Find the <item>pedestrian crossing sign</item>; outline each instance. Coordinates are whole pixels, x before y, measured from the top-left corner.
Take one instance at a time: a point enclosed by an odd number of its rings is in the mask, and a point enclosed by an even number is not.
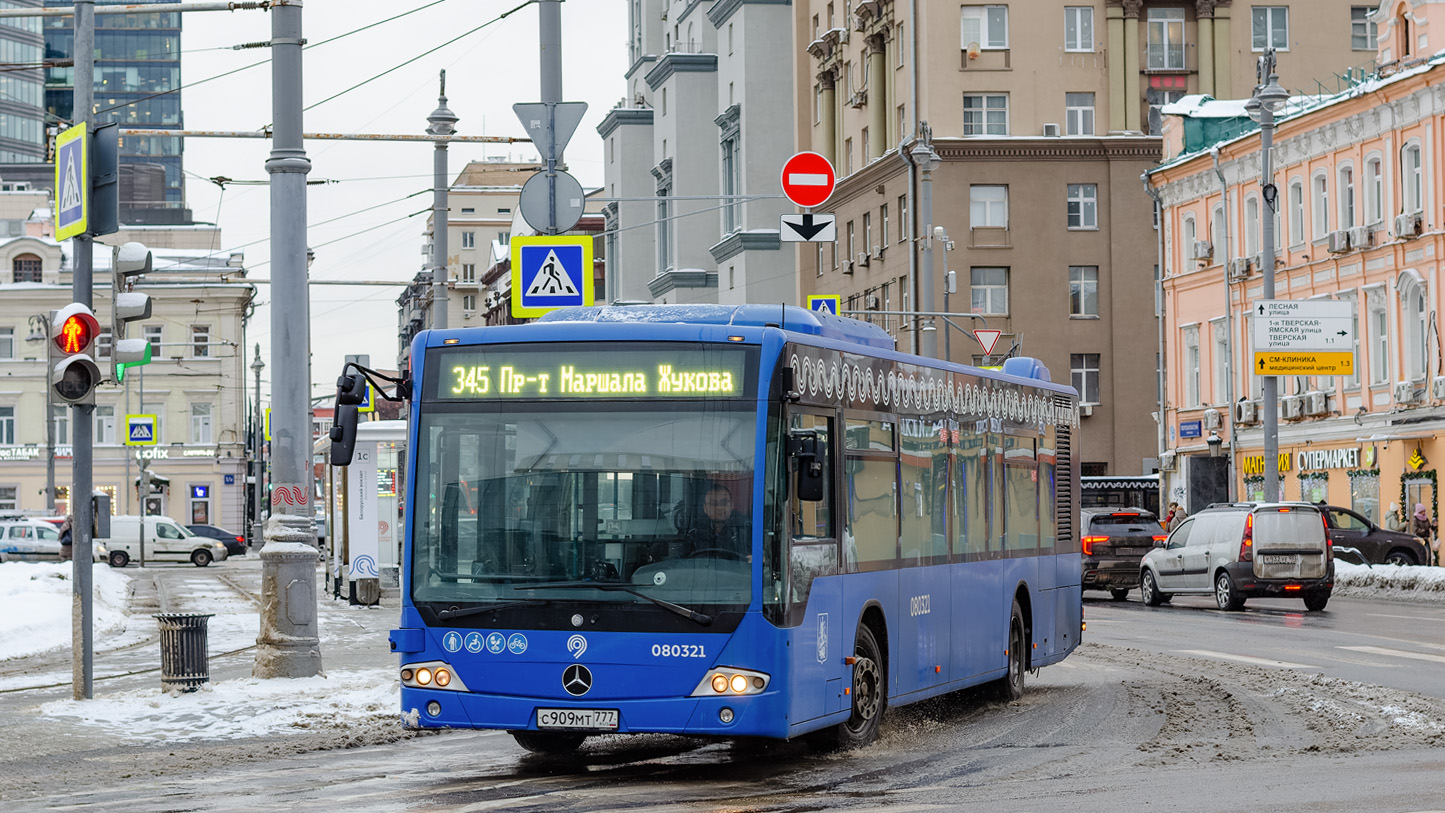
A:
[[[839,314],[841,295],[808,295],[807,300],[807,305],[809,310],[817,312],[822,312],[836,316]]]
[[[55,220],[56,228],[55,239],[62,240],[84,233],[88,230],[88,193],[89,181],[87,124],[79,124],[59,133],[56,138]]]
[[[588,306],[594,303],[592,237],[584,235],[565,236],[520,236],[511,238],[511,314],[516,317],[536,317],[561,307]]]
[[[134,446],[149,445],[158,445],[158,431],[157,416],[153,414],[126,415],[126,437],[125,444]]]

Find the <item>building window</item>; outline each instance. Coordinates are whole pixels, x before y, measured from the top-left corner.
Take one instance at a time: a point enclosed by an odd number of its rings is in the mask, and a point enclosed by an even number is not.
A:
[[[1225,321],[1221,319],[1210,323],[1213,340],[1213,379],[1212,383],[1213,393],[1212,401],[1216,404],[1227,405],[1228,401],[1229,352],[1228,337]]]
[[[971,309],[973,313],[983,315],[1006,315],[1008,311],[1008,269],[1004,267],[973,267],[971,271]]]
[[[110,327],[102,327],[97,337],[96,342],[96,359],[110,359],[112,349],[114,342]]]
[[[1067,189],[1067,225],[1069,229],[1097,229],[1097,188],[1095,184],[1068,184]]]
[[[1001,185],[971,185],[970,190],[970,224],[972,228],[1008,228],[1008,187]]]
[[[34,254],[24,254],[16,257],[12,260],[13,281],[17,283],[24,282],[42,282],[42,260]]]
[[[1095,93],[1066,93],[1066,135],[1095,135],[1094,116]]]
[[[152,356],[155,360],[161,358],[162,333],[163,329],[161,325],[145,325],[143,329],[144,331],[144,338],[151,344]]]
[[[1223,263],[1225,250],[1226,236],[1226,223],[1223,205],[1215,206],[1211,213],[1210,236],[1213,251],[1211,264],[1218,265]]]
[[[1245,236],[1243,256],[1253,258],[1260,250],[1260,232],[1261,224],[1259,214],[1259,201],[1257,197],[1251,196],[1245,201]]]
[[[465,314],[470,315],[476,311],[477,296],[473,294],[467,294],[462,297],[463,310]]]
[[[1184,31],[1185,13],[1182,8],[1150,8],[1147,12],[1147,68],[1151,70],[1183,70],[1185,63],[1185,48]]]
[[[211,404],[204,403],[202,404],[191,404],[190,408],[191,430],[191,444],[204,444],[212,443],[212,413]]]
[[[1368,160],[1365,166],[1366,172],[1364,181],[1365,185],[1365,225],[1374,225],[1380,223],[1383,217],[1382,203],[1383,195],[1382,162],[1377,156]]]
[[[671,227],[669,189],[664,188],[657,191],[657,253],[658,272],[660,273],[671,267],[670,256],[670,235]]]
[[[1008,135],[1008,94],[964,94],[964,135]]]
[[[511,236],[510,231],[499,231],[497,235],[496,239],[499,244],[503,246],[509,246]]]
[[[1360,323],[1356,295],[1352,293],[1337,295],[1340,301],[1349,302],[1351,309],[1352,333],[1353,337],[1352,350],[1356,363],[1352,365],[1349,373],[1345,378],[1343,386],[1348,390],[1358,390],[1361,381],[1359,372],[1361,358]]]
[[[461,235],[462,241],[461,247],[465,249],[471,249],[475,248],[475,231],[463,231]]]
[[[1262,51],[1269,48],[1288,51],[1288,6],[1253,6],[1252,11],[1252,51]]]
[[[1181,246],[1181,251],[1183,258],[1181,265],[1181,270],[1191,269],[1194,256],[1194,244],[1197,240],[1197,232],[1196,219],[1193,214],[1186,214],[1182,219],[1181,231],[1182,235]]]
[[[1386,384],[1390,381],[1388,316],[1382,292],[1378,290],[1369,292],[1369,315],[1371,383],[1377,385]]]
[[[1409,213],[1414,213],[1423,211],[1421,149],[1419,144],[1412,144],[1405,147],[1402,151],[1402,175],[1403,187],[1402,191],[1404,212]]]
[[[723,194],[729,196],[741,195],[741,186],[740,179],[741,171],[738,140],[732,136],[721,141]],[[723,200],[723,234],[730,234],[739,228],[739,215],[740,203],[735,197]]]
[[[961,49],[967,51],[972,43],[983,49],[1004,49],[1008,47],[1008,5],[984,5],[982,6],[963,6],[961,12]]]
[[[193,358],[204,358],[209,356],[210,332],[209,326],[203,325],[191,325],[191,332],[192,337],[191,348],[191,354]]]
[[[1070,278],[1070,317],[1095,317],[1099,316],[1098,301],[1099,278],[1097,266],[1071,266],[1069,270]]]
[[[0,359],[11,359],[15,358],[14,327],[0,327]]]
[[[863,236],[862,248],[863,252],[867,253],[872,251],[875,244],[872,241],[872,220],[871,212],[866,212],[862,214],[862,238]]]
[[[1378,7],[1372,6],[1351,6],[1351,45],[1353,50],[1375,51],[1377,47],[1377,24],[1368,19],[1369,14]]]
[[[1289,185],[1289,241],[1292,246],[1301,245],[1304,241],[1303,225],[1304,215],[1303,189],[1301,181],[1295,180]]]
[[[1355,184],[1352,166],[1344,166],[1339,169],[1339,204],[1340,208],[1338,223],[1340,229],[1350,229],[1356,225],[1355,194]]]
[[[1065,26],[1065,50],[1075,52],[1090,52],[1094,50],[1093,39],[1093,7],[1085,6],[1073,6],[1065,8],[1066,21]]]
[[[889,232],[889,207],[887,203],[880,205],[880,244],[886,246],[887,236]]]
[[[1079,393],[1081,403],[1092,404],[1100,403],[1100,354],[1071,354],[1071,364],[1072,384]]]
[[[1182,370],[1184,379],[1184,406],[1189,407],[1196,407],[1201,405],[1200,396],[1200,365],[1199,330],[1197,325],[1183,328],[1183,349],[1184,361]]]
[[[908,218],[907,195],[899,195],[898,200],[899,217],[898,226],[898,242],[903,242],[908,239],[909,228],[908,223]]]
[[[851,175],[853,171],[853,141],[851,137],[845,139],[844,158],[845,169],[844,174]]]
[[[19,488],[16,486],[0,486],[0,510],[18,510],[18,494]]]
[[[846,235],[845,250],[846,262],[853,263],[856,258],[855,252],[856,248],[855,241],[855,230],[854,221],[849,220],[846,224],[845,235]]]
[[[1429,311],[1424,286],[1412,274],[1402,274],[1400,278],[1399,291],[1401,310],[1401,335],[1405,358],[1405,378],[1416,381],[1422,380],[1426,376],[1429,333],[1428,325]]]
[[[65,445],[70,443],[69,429],[70,425],[70,406],[50,405],[52,424],[54,428],[54,442],[58,445]]]
[[[116,443],[115,432],[115,406],[97,405],[94,411],[94,443],[99,444],[112,445]]]
[[[15,445],[15,406],[0,406],[0,445]]]
[[[1312,181],[1312,199],[1311,203],[1312,213],[1313,232],[1312,237],[1317,240],[1324,238],[1329,230],[1329,218],[1327,180],[1325,175],[1321,174],[1314,177]]]
[[[461,269],[461,277],[460,281],[464,283],[476,283],[476,268],[475,264],[462,264]]]

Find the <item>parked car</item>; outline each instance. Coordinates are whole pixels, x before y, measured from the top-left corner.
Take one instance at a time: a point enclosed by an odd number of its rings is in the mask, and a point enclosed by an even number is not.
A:
[[[245,555],[248,549],[244,536],[220,528],[216,526],[204,524],[194,524],[186,526],[194,535],[218,540],[225,544],[229,556],[238,556]]]
[[[48,518],[12,517],[0,519],[0,561],[61,561],[60,533],[55,522]],[[93,550],[94,561],[107,561],[109,552],[103,541],[95,540]]]
[[[1323,506],[1328,535],[1336,556],[1344,555],[1352,559],[1361,559],[1363,563],[1407,566],[1422,565],[1430,560],[1426,544],[1413,535],[1384,529],[1354,511],[1336,506]]]
[[[1144,509],[1132,508],[1089,508],[1081,511],[1082,583],[1083,590],[1108,590],[1115,600],[1124,600],[1131,589],[1138,586],[1141,572],[1139,564],[1143,556],[1153,549],[1155,543],[1166,539],[1156,515]]]
[[[1167,540],[1144,556],[1141,566],[1141,592],[1146,605],[1156,606],[1179,594],[1214,594],[1219,609],[1232,611],[1242,609],[1248,596],[1301,596],[1308,611],[1323,611],[1333,590],[1333,558],[1321,509],[1313,504],[1237,503],[1210,507],[1193,515],[1167,536]]]
[[[198,567],[205,567],[213,561],[224,561],[228,555],[226,545],[219,540],[197,536],[169,517],[122,515],[111,518],[111,536],[104,541],[109,550],[109,563],[114,567],[125,567],[132,559],[140,561],[143,543],[145,562],[182,562],[189,561]]]

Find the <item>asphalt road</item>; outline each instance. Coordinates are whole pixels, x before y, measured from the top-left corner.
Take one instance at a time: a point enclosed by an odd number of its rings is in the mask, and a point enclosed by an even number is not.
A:
[[[530,756],[500,732],[448,732],[381,745],[286,754],[283,742],[254,740],[136,747],[15,763],[0,753],[0,771],[44,771],[41,793],[3,801],[3,810],[207,811],[274,810],[563,811],[957,811],[1115,813],[1122,808],[1179,811],[1445,811],[1445,688],[1435,656],[1443,655],[1441,606],[1336,598],[1324,614],[1306,614],[1292,602],[1255,602],[1238,615],[1209,610],[1211,599],[1176,599],[1174,606],[1156,608],[1088,598],[1086,643],[1065,662],[1029,676],[1024,700],[1007,705],[968,693],[889,711],[879,743],[857,752],[819,756],[798,744],[650,736],[596,738],[573,760]],[[25,721],[10,720],[6,736],[24,737]],[[85,765],[84,776],[66,766]]]

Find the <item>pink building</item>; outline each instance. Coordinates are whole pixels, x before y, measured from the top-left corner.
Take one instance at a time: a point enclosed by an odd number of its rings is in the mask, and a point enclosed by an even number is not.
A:
[[[1280,377],[1280,479],[1284,499],[1326,500],[1381,523],[1391,502],[1435,510],[1436,461],[1445,463],[1445,366],[1438,320],[1445,226],[1445,0],[1386,0],[1369,18],[1378,28],[1379,73],[1355,78],[1355,87],[1333,96],[1293,99],[1281,113],[1274,137],[1274,208],[1260,188],[1260,136],[1239,102],[1190,97],[1166,109],[1165,162],[1147,177],[1162,205],[1165,402],[1161,448],[1167,498],[1182,499],[1191,510],[1227,497],[1263,499],[1262,378],[1251,373],[1250,305],[1262,297],[1261,220],[1273,210],[1277,239],[1275,299],[1331,299],[1349,303],[1355,329],[1355,362],[1351,375]],[[1222,438],[1224,455],[1212,458],[1205,442],[1213,431]],[[1287,88],[1300,78],[1281,76]]]

